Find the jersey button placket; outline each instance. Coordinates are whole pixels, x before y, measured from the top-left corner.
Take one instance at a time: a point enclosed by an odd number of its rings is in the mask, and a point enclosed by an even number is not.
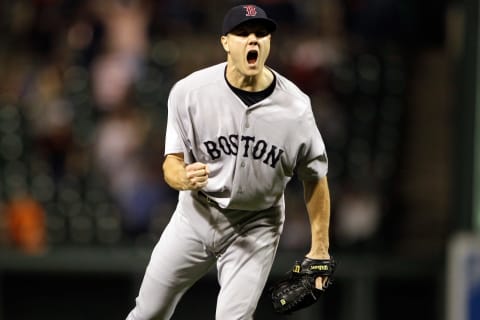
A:
[[[249,109],[245,111],[244,118],[244,123],[243,127],[244,131],[248,131],[245,129],[249,129],[251,124],[250,118],[251,110]]]
[[[246,162],[242,160],[240,164],[240,167],[243,169],[245,169],[246,165]],[[240,186],[238,189],[238,193],[240,194],[244,194],[242,193],[244,192],[242,187]]]
[[[246,110],[244,117],[243,132],[245,134],[247,134],[248,130],[250,127],[249,114],[250,116],[250,110]],[[240,164],[240,168],[245,169],[247,166],[246,161],[242,160],[241,160]],[[243,187],[239,186],[237,190],[239,194],[243,194],[244,192]]]
[[[249,110],[247,110],[244,117],[243,133],[247,135],[249,135],[246,133],[250,130],[248,130],[250,127],[250,122],[249,117],[250,113]],[[243,159],[240,163],[240,167],[243,168],[247,167],[246,166],[246,163]]]

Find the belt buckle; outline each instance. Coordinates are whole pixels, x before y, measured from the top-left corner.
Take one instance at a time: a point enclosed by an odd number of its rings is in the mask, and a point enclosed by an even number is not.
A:
[[[209,196],[205,195],[205,197],[207,201],[208,204],[212,205],[216,204],[214,200],[212,200]]]
[[[210,204],[210,205],[215,203],[210,197],[203,192],[202,191],[198,191],[198,193],[201,197],[205,199],[208,204]]]
[[[211,206],[218,207],[218,203],[206,194],[204,192],[200,191],[199,190],[199,194],[206,200],[207,204]]]

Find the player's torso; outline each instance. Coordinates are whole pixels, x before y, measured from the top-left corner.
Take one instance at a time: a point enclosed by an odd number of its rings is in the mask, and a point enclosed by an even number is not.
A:
[[[187,137],[194,159],[208,164],[210,171],[209,183],[205,189],[210,195],[226,206],[237,209],[257,209],[261,207],[268,207],[282,199],[284,188],[293,174],[297,159],[297,155],[302,142],[297,132],[302,129],[301,113],[304,107],[301,100],[293,99],[282,90],[276,90],[267,98],[249,107],[240,100],[224,81],[219,81],[188,92],[183,96],[184,100],[179,109],[179,119]]]

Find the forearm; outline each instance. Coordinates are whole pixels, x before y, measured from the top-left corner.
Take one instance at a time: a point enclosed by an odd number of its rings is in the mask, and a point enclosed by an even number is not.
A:
[[[187,183],[185,165],[183,158],[183,155],[177,154],[171,154],[166,156],[163,165],[164,181],[172,188],[180,191],[187,189]]]
[[[163,165],[164,180],[167,184],[174,189],[179,191],[186,190],[194,190],[202,188],[207,184],[209,172],[208,168],[205,164],[197,162],[192,164],[185,164],[183,154],[170,154],[166,156]]]
[[[325,177],[317,181],[305,181],[304,183],[305,201],[311,227],[311,248],[307,256],[311,258],[320,259],[329,259],[329,237],[330,215],[330,196],[327,178]]]

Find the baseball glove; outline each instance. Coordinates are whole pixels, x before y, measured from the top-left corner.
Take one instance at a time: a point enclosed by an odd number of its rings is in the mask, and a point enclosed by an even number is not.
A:
[[[270,290],[274,312],[282,314],[288,314],[307,307],[315,303],[323,292],[333,283],[333,275],[336,267],[336,263],[333,258],[326,260],[316,260],[305,257],[301,262],[297,261],[294,265],[291,271],[287,273],[286,277],[274,285]],[[315,281],[318,276],[327,277],[322,289],[315,288]]]

